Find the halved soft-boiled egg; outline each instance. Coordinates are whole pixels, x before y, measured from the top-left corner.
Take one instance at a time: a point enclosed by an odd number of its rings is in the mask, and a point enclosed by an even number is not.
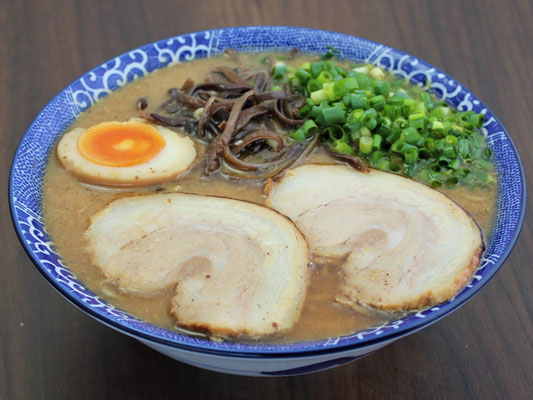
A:
[[[197,150],[192,140],[167,128],[150,124],[139,119],[132,119],[126,122],[104,122],[93,126],[87,129],[76,128],[68,132],[63,136],[58,144],[57,151],[58,159],[67,171],[88,183],[118,186],[143,186],[170,181],[189,169],[197,156]]]

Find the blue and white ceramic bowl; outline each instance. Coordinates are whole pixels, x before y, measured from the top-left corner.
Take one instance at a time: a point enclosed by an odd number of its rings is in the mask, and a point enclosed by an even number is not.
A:
[[[355,360],[399,338],[431,324],[458,308],[482,288],[497,272],[509,254],[517,238],[524,218],[526,194],[524,176],[518,153],[506,130],[482,102],[460,83],[422,60],[383,45],[343,34],[292,27],[238,27],[186,34],[144,46],[119,56],[97,67],[61,91],[38,115],[21,140],[13,162],[9,184],[11,212],[15,228],[24,247],[37,268],[53,287],[83,311],[103,323],[130,336],[175,359],[203,368],[234,374],[265,376],[301,374],[325,369]],[[73,122],[78,115],[107,94],[130,82],[155,70],[172,64],[215,55],[229,48],[247,52],[298,49],[303,52],[325,54],[328,45],[337,48],[343,58],[379,65],[422,86],[429,82],[434,93],[461,110],[474,110],[485,114],[484,133],[492,150],[499,175],[499,192],[496,221],[483,259],[471,282],[452,300],[383,325],[346,336],[317,341],[276,345],[217,342],[187,336],[146,323],[111,305],[87,289],[60,259],[43,225],[41,206],[42,179],[47,161],[56,140]]]

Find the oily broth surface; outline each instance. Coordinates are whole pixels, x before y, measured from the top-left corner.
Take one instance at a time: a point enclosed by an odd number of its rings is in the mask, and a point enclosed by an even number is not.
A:
[[[239,182],[218,177],[200,179],[203,171],[201,163],[197,164],[187,175],[175,181],[155,187],[130,189],[110,189],[91,187],[80,183],[60,166],[55,156],[51,156],[46,170],[43,188],[43,210],[47,229],[64,261],[87,287],[118,307],[144,320],[166,328],[175,329],[169,313],[169,303],[174,291],[169,290],[156,296],[148,298],[122,294],[104,280],[88,254],[83,234],[89,224],[90,216],[102,209],[110,202],[121,197],[158,191],[172,192],[176,191],[223,196],[263,204],[265,200],[262,190],[264,182]],[[310,285],[300,320],[290,332],[263,340],[271,342],[287,342],[318,339],[348,334],[387,321],[383,315],[364,311],[358,312],[339,305],[334,301],[337,287],[341,281],[340,265],[312,265]],[[137,116],[136,101],[141,96],[147,97],[152,107],[161,104],[167,97],[167,90],[172,87],[179,87],[189,77],[198,83],[216,66],[233,64],[228,58],[217,57],[209,59],[198,60],[157,71],[109,95],[94,105],[77,119],[70,129],[78,127],[86,128],[104,121],[124,121]],[[442,191],[456,201],[472,214],[487,235],[490,230],[495,206],[496,189],[473,191],[464,186],[451,189],[443,188]],[[240,54],[242,65],[256,65],[264,55],[252,55]],[[327,157],[319,152],[308,161],[322,162],[327,161]],[[299,57],[293,64],[304,62],[304,57]],[[199,143],[200,155],[205,149]]]

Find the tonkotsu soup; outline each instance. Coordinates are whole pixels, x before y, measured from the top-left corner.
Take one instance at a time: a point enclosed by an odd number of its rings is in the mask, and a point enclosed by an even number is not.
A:
[[[459,112],[424,91],[376,67],[323,57],[293,54],[229,54],[175,65],[152,73],[106,96],[78,117],[57,144],[47,166],[43,188],[43,211],[48,231],[63,261],[89,289],[119,308],[146,321],[172,330],[226,340],[292,342],[348,335],[452,298],[470,279],[479,262],[492,224],[497,187],[490,151],[480,130],[484,116],[470,112]]]

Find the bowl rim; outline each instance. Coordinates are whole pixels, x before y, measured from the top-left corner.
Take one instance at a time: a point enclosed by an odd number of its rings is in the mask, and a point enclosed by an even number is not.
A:
[[[113,60],[145,47],[185,36],[211,33],[215,31],[225,31],[229,32],[252,29],[265,30],[296,30],[302,33],[316,34],[334,34],[346,39],[356,39],[367,42],[375,46],[383,46],[399,54],[409,57],[433,69],[435,74],[440,74],[458,83],[463,90],[477,98],[470,89],[438,68],[418,57],[386,45],[356,36],[325,30],[302,27],[266,25],[259,26],[244,26],[226,27],[180,34],[136,47],[98,65],[86,72],[59,91],[37,114],[20,139],[11,163],[8,194],[11,219],[18,237],[26,253],[41,274],[55,290],[76,307],[98,321],[129,336],[173,348],[214,355],[242,358],[269,358],[304,357],[327,353],[334,353],[363,348],[386,342],[390,342],[433,324],[464,305],[490,281],[503,265],[516,243],[524,223],[527,197],[526,183],[522,161],[515,145],[507,130],[496,116],[484,103],[479,101],[500,127],[507,138],[518,165],[522,192],[519,218],[508,245],[480,283],[455,297],[453,302],[448,302],[430,315],[407,326],[401,326],[394,330],[385,331],[380,337],[367,337],[351,342],[324,346],[325,339],[284,344],[286,346],[294,345],[295,349],[274,349],[275,345],[264,344],[265,349],[260,349],[255,344],[251,350],[242,342],[236,344],[237,349],[229,348],[216,348],[208,338],[204,344],[181,343],[154,335],[125,325],[104,315],[98,314],[89,306],[63,288],[52,276],[48,275],[41,263],[24,238],[16,217],[15,201],[13,193],[15,166],[21,151],[21,146],[28,133],[51,104],[77,81]],[[298,348],[299,343],[313,347]]]

